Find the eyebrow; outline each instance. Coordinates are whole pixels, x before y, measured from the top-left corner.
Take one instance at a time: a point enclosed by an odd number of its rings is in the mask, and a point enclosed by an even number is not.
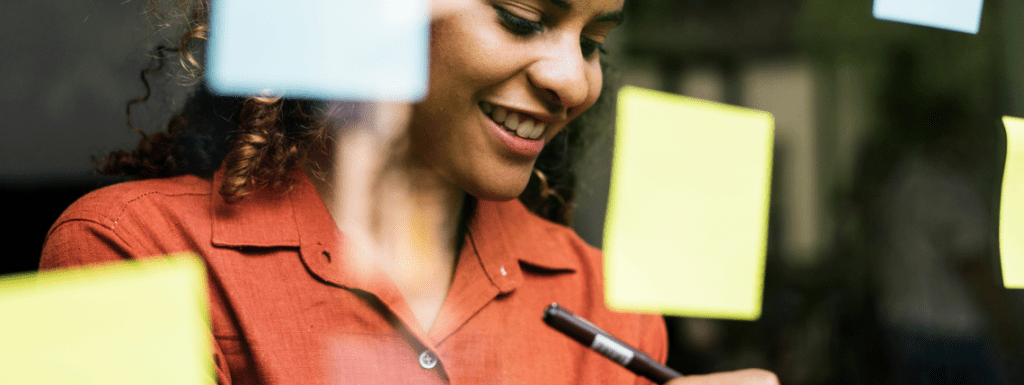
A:
[[[622,10],[603,14],[598,16],[593,22],[611,22],[617,25],[623,23],[625,16]],[[549,2],[558,7],[563,9],[568,10],[572,8],[572,4],[567,0],[548,0]]]

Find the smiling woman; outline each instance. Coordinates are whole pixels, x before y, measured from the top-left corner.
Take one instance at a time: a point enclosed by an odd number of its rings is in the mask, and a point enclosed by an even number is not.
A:
[[[547,143],[551,141],[574,119],[595,104],[601,94],[603,82],[598,47],[621,16],[622,1],[618,0],[592,0],[573,3],[558,1],[500,1],[492,3],[481,2],[469,5],[455,16],[434,21],[432,32],[430,84],[427,99],[416,105],[410,130],[415,143],[435,143],[420,154],[427,163],[440,170],[445,177],[476,197],[484,199],[510,199],[520,194],[525,187],[536,159]]]
[[[357,235],[344,231],[344,185],[337,182],[334,155],[351,143],[338,123],[361,115],[354,105],[267,97],[227,98],[199,89],[164,133],[143,136],[137,149],[112,153],[99,164],[101,172],[143,179],[98,190],[72,205],[49,231],[41,262],[42,269],[149,257],[188,251],[202,255],[208,270],[217,380],[221,383],[643,383],[647,382],[548,328],[540,319],[545,306],[556,301],[663,362],[667,353],[665,324],[659,316],[615,313],[604,307],[601,254],[566,227],[573,198],[572,164],[594,119],[582,116],[608,100],[611,87],[604,83],[601,43],[622,17],[622,0],[462,0],[457,7],[434,17],[431,33],[431,65],[427,97],[409,110],[405,145],[389,168],[403,183],[396,183],[415,201],[413,221],[383,231],[387,234],[412,234],[412,250],[387,253],[367,266],[346,251]],[[200,72],[196,55],[207,30],[207,0],[176,2],[189,27],[176,50],[184,64]]]

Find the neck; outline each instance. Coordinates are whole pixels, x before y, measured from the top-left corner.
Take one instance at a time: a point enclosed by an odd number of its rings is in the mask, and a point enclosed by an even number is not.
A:
[[[395,151],[393,143],[375,144],[365,131],[353,130],[339,135],[335,145],[313,156],[306,170],[334,220],[346,237],[346,245],[351,239],[362,244],[358,247],[346,249],[361,266],[373,266],[384,271],[398,288],[425,330],[430,329],[451,284],[461,240],[460,215],[466,198],[463,191],[411,156],[408,151]]]

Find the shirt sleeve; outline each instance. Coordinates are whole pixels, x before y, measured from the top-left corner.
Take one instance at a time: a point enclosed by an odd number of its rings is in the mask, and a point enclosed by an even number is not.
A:
[[[102,224],[102,219],[97,220],[87,219],[66,219],[62,218],[50,231],[45,240],[40,261],[40,270],[76,267],[93,264],[132,260],[142,258],[130,244],[108,227]],[[210,338],[213,343],[214,353],[215,375],[218,384],[231,385],[230,375],[227,369],[226,360],[211,333]]]

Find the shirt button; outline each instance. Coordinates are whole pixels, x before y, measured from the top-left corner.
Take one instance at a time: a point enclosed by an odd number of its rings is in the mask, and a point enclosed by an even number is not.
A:
[[[436,357],[432,351],[426,350],[420,354],[419,358],[419,362],[421,366],[425,369],[431,369],[436,366],[438,361]]]

